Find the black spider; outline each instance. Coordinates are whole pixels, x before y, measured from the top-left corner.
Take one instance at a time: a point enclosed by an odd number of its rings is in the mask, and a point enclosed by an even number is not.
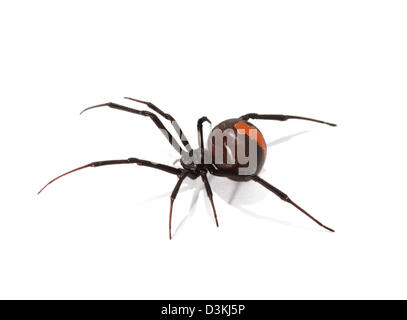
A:
[[[165,113],[152,103],[126,97],[126,98],[146,105],[171,123],[178,135],[185,149],[181,147],[159,119],[156,114],[145,110],[138,110],[110,102],[86,108],[81,113],[90,109],[106,106],[111,108],[129,112],[144,116],[149,117],[162,132],[170,143],[181,156],[180,161],[183,168],[179,168],[136,158],[131,158],[120,160],[109,160],[93,162],[65,173],[53,179],[40,190],[38,195],[51,183],[65,175],[89,167],[97,167],[106,165],[135,163],[139,165],[158,169],[175,175],[179,178],[171,195],[169,225],[169,236],[171,240],[171,225],[173,204],[182,183],[186,177],[193,179],[201,177],[212,206],[215,220],[217,227],[218,222],[211,189],[207,176],[208,172],[214,176],[225,177],[237,181],[247,181],[252,180],[260,184],[275,194],[283,200],[293,205],[318,224],[329,231],[334,232],[331,228],[325,226],[292,201],[287,195],[258,176],[265,162],[267,151],[266,143],[262,134],[248,119],[260,119],[284,121],[290,119],[296,119],[307,120],[334,126],[335,124],[309,118],[284,115],[250,113],[237,118],[226,120],[217,125],[212,131],[208,139],[208,149],[204,148],[202,129],[203,122],[210,122],[207,117],[200,118],[197,123],[199,149],[192,149],[188,140],[175,120],[170,114]],[[244,163],[238,156],[240,151],[246,157]]]

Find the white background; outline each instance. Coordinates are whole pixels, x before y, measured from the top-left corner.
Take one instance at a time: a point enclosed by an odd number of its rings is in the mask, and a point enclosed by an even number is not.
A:
[[[405,195],[406,165],[407,5],[402,1],[352,1],[345,1],[43,1],[3,1],[0,5],[0,100],[1,104],[0,229],[0,298],[232,298],[407,298],[406,215]],[[200,181],[186,181],[174,206],[174,239],[168,240],[169,196],[177,178],[152,169],[129,165],[87,169],[58,180],[37,197],[36,192],[54,176],[92,161],[133,157],[171,164],[178,156],[149,119],[107,108],[94,110],[79,116],[80,109],[91,105],[111,101],[140,109],[144,106],[121,99],[127,95],[151,101],[176,117],[192,144],[197,145],[196,120],[205,114],[215,123],[250,112],[302,115],[339,123],[336,128],[295,120],[285,122],[255,121],[270,145],[262,177],[278,187],[325,224],[337,230],[332,234],[320,228],[296,209],[254,183],[242,183],[231,201],[237,183],[211,177],[220,224],[217,230]]]

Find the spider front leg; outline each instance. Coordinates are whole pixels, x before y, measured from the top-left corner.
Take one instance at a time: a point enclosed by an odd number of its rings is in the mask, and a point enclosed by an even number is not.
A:
[[[150,102],[145,101],[129,97],[125,97],[125,99],[131,100],[140,103],[144,104],[159,114],[167,120],[169,120],[171,124],[177,133],[183,144],[189,153],[193,150],[192,149],[188,140],[180,127],[177,122],[173,117],[173,116],[169,114],[164,112],[156,106]]]
[[[157,169],[173,174],[178,175],[182,173],[182,169],[177,168],[162,164],[156,163],[149,161],[136,158],[127,158],[129,159],[113,160],[109,160],[99,161],[93,162],[88,164],[69,171],[53,179],[44,186],[38,193],[39,194],[50,184],[62,177],[76,171],[90,167],[96,167],[108,165],[121,164],[133,164],[135,163],[141,166],[145,166]]]
[[[178,153],[182,155],[185,151],[181,147],[171,134],[166,128],[160,120],[154,113],[144,110],[139,110],[120,105],[112,102],[101,104],[89,107],[84,109],[80,114],[81,114],[88,110],[101,107],[106,107],[136,114],[150,118],[153,122],[160,130],[164,135],[169,142]]]

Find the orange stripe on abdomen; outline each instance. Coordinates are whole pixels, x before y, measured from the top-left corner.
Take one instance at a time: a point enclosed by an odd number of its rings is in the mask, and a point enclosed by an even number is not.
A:
[[[251,139],[255,140],[259,146],[263,149],[264,153],[265,157],[266,156],[267,150],[266,144],[263,136],[259,130],[255,127],[250,125],[243,121],[239,121],[234,125],[237,130],[244,130],[244,134],[248,135]]]

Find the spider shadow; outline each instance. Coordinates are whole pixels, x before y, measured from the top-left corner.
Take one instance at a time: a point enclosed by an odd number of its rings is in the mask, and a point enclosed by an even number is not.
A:
[[[266,220],[281,224],[285,226],[309,229],[285,221],[268,216],[259,214],[246,208],[245,206],[259,202],[270,195],[270,191],[266,190],[257,183],[250,181],[244,183],[235,181],[225,178],[208,175],[208,179],[210,183],[213,192],[219,196],[224,201],[239,211],[258,219]],[[189,212],[183,218],[174,231],[173,236],[177,234],[191,217],[195,214],[197,201],[201,192],[205,190],[201,179],[192,180],[187,178],[180,189],[178,194],[194,189],[190,204]],[[267,148],[287,142],[293,138],[309,132],[309,130],[294,133],[290,135],[284,136],[267,144]],[[167,192],[145,199],[145,202],[148,202],[166,197],[170,198],[171,192]],[[207,214],[213,217],[212,209],[207,198],[205,204]],[[267,172],[267,169],[263,169],[262,172]]]

